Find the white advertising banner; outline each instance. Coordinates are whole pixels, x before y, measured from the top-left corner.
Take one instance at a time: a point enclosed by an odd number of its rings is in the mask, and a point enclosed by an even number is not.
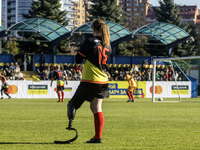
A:
[[[12,98],[58,98],[56,91],[57,89],[57,85],[56,81],[53,82],[52,87],[50,85],[51,81],[43,81],[39,82],[27,81],[8,81],[9,86],[8,90],[8,94],[10,94]],[[155,88],[155,98],[161,98],[159,97],[166,98],[177,98],[178,94],[177,87],[174,81],[167,81],[169,82],[163,81],[156,81]],[[143,91],[140,97],[148,98],[152,98],[152,82],[150,81],[143,81],[141,86],[138,81],[138,86],[136,91],[141,90],[139,91]],[[182,98],[190,98],[191,96],[191,82],[189,81],[186,81],[182,82],[177,82],[180,94]],[[65,84],[64,88],[65,98],[72,98],[80,82],[81,81],[68,81],[68,85]],[[123,85],[125,86],[124,90],[126,91],[127,83],[127,81],[119,81],[115,83],[119,89],[115,89],[115,91],[117,90],[121,90],[123,89]],[[110,87],[110,91],[109,91],[111,99],[112,98],[120,98],[127,97],[126,92],[120,93],[115,97],[113,97],[113,89],[109,86]],[[109,85],[113,84],[113,82],[109,82]],[[6,98],[5,94],[4,97]]]
[[[52,87],[50,85],[51,81],[32,82],[33,81],[8,81],[9,86],[8,91],[12,98],[58,98],[56,91],[57,89],[57,85],[56,81],[53,82]],[[71,98],[74,94],[80,82],[81,81],[68,81],[68,85],[65,84],[64,89],[65,87],[64,93],[65,93],[64,97],[67,98]],[[6,97],[5,95],[4,97]]]
[[[176,84],[174,81],[156,81],[155,84],[155,98],[161,98],[159,97],[166,98],[177,98],[179,97],[178,94],[177,86],[178,86],[179,92],[181,97],[184,98],[190,98],[191,96],[191,82],[189,81],[185,81],[177,82],[177,85]],[[146,82],[146,97],[148,98],[152,98],[152,82]]]

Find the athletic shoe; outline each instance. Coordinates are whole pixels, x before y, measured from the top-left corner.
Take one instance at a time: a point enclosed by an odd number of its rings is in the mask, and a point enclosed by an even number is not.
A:
[[[64,99],[62,99],[62,102],[64,102]]]
[[[132,101],[132,99],[130,99],[126,102],[128,102]]]
[[[132,102],[135,102],[133,99]]]
[[[11,96],[9,96],[8,99],[11,99]]]
[[[3,99],[3,97],[0,98]]]
[[[86,142],[87,143],[102,143],[102,139],[101,138],[99,139],[92,138],[92,139]]]
[[[61,102],[59,99],[57,102]]]

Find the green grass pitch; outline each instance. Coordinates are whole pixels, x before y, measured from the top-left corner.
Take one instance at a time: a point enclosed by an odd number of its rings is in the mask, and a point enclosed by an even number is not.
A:
[[[189,99],[182,99],[182,102],[178,103],[152,103],[150,99],[136,99],[135,103],[125,101],[128,99],[104,99],[103,105],[103,109],[105,120],[104,129],[102,137],[103,143],[101,144],[86,144],[85,142],[94,136],[94,124],[93,116],[89,108],[89,103],[85,102],[77,112],[72,126],[77,129],[79,134],[79,138],[71,144],[66,144],[62,145],[54,144],[54,140],[67,140],[75,136],[75,132],[66,130],[68,123],[67,115],[66,114],[67,110],[66,106],[69,99],[66,99],[64,103],[56,103],[57,99],[6,99],[0,100],[0,149],[5,150],[60,150],[64,149],[71,150],[92,150],[96,149],[101,150],[129,150],[136,149],[140,150],[149,149],[155,150],[168,149],[170,150],[175,149],[181,150],[192,149],[196,150],[200,148],[200,100],[195,98]]]

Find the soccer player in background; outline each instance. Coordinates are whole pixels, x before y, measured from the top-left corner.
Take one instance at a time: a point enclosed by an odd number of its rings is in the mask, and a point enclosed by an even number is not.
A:
[[[74,119],[76,110],[79,109],[85,100],[90,102],[90,108],[92,112],[94,117],[95,135],[91,140],[87,141],[87,143],[103,143],[101,138],[104,124],[104,116],[102,110],[102,105],[103,99],[105,95],[105,92],[108,88],[108,78],[106,72],[106,65],[109,58],[111,52],[110,39],[109,27],[103,21],[98,19],[93,21],[92,24],[93,33],[94,37],[87,38],[79,50],[76,56],[76,63],[81,63],[86,60],[83,68],[82,75],[82,79],[75,93],[72,98],[68,103],[67,108],[67,113],[69,120],[69,124],[68,128],[71,128],[73,119]]]
[[[128,74],[126,74],[126,80],[127,80],[129,85],[127,90],[127,94],[129,98],[130,99],[126,102],[131,102],[129,101],[135,102],[133,94],[135,90],[137,85],[136,84],[135,80]]]
[[[66,84],[68,84],[67,80],[67,76],[65,72],[61,70],[60,69],[60,65],[58,65],[57,64],[56,69],[53,74],[53,76],[51,80],[51,87],[52,85],[53,80],[55,80],[56,78],[57,82],[57,90],[58,98],[59,98],[58,102],[64,102],[64,77],[65,75]],[[61,93],[62,95],[62,100],[61,97]]]
[[[8,95],[7,91],[9,86],[5,77],[6,76],[0,75],[1,80],[2,82],[1,95],[1,99],[3,99],[3,92],[8,96],[8,100],[9,99],[12,97]]]

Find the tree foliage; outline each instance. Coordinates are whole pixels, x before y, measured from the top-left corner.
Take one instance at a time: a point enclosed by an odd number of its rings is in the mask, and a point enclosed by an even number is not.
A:
[[[26,14],[23,15],[24,17],[28,19],[29,18],[44,18],[52,20],[59,23],[64,26],[68,25],[67,14],[67,13],[64,9],[62,12],[61,8],[60,10],[61,6],[60,0],[36,0],[38,1],[33,0],[31,8],[28,15]]]
[[[156,19],[160,22],[164,22],[176,25],[184,30],[189,34],[194,37],[195,41],[196,42],[188,42],[182,43],[176,46],[173,51],[172,56],[175,57],[191,56],[196,54],[198,50],[197,45],[197,37],[195,33],[195,28],[193,25],[189,24],[183,24],[182,19],[182,18],[179,13],[179,6],[174,3],[174,0],[161,0],[159,1],[160,7],[154,7],[154,11],[156,16]],[[157,49],[157,51],[162,51],[162,49]],[[167,53],[163,55],[166,55],[167,57]]]
[[[110,21],[121,25],[123,26],[125,25],[123,21],[124,16],[124,12],[122,10],[120,5],[117,5],[117,0],[91,0],[92,4],[90,9],[88,11],[90,15],[90,16],[87,17],[92,21],[95,19],[98,19]]]
[[[39,0],[37,1],[33,0],[31,8],[28,15],[26,14],[22,15],[27,19],[32,18],[44,18],[49,19],[53,21],[57,22],[64,26],[68,25],[67,14],[67,13],[64,9],[63,11],[59,8],[61,8],[60,0]],[[24,50],[25,51],[27,51],[27,47],[30,47],[28,51],[29,52],[39,53],[40,51],[44,51],[44,53],[50,53],[52,52],[52,48],[50,44],[51,43],[44,43],[38,42],[42,39],[43,39],[39,34],[31,39],[35,41],[36,42],[20,42],[20,48]],[[58,49],[59,51],[63,52],[67,49],[66,42],[61,42],[60,44],[59,42]]]
[[[19,53],[19,48],[18,47],[19,43],[15,42],[17,41],[11,40],[11,38],[9,38],[9,40],[6,41],[3,45],[2,53],[8,54],[12,54],[15,55]]]

